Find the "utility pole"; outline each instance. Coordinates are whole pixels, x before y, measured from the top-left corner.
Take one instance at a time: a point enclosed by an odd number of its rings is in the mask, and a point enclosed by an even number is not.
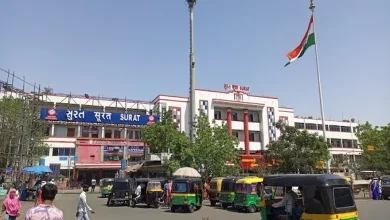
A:
[[[196,0],[186,0],[188,4],[190,15],[190,138],[192,142],[196,133],[195,129],[195,125],[196,121],[195,122],[196,109],[195,102],[196,104],[195,97],[195,64],[194,43],[194,34],[193,13],[194,7],[196,3]]]

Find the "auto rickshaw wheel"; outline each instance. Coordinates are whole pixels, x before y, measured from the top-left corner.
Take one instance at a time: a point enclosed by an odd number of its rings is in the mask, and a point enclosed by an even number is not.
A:
[[[211,202],[210,200],[211,206],[215,206],[217,202],[215,200],[211,200]]]
[[[250,205],[247,209],[249,213],[253,213],[256,212],[257,209],[255,205]]]
[[[222,207],[223,209],[227,209],[228,208],[228,204],[226,203],[222,203]]]
[[[188,207],[188,211],[189,213],[193,213],[195,210],[195,209],[194,205],[190,204]]]
[[[198,207],[197,205],[195,209],[196,211],[201,209],[202,207],[202,205],[199,205]]]
[[[150,208],[151,206],[151,204],[147,204],[147,207]]]
[[[159,203],[157,202],[154,203],[154,208],[158,208],[157,209],[159,208]]]
[[[174,213],[176,209],[176,207],[175,206],[171,206],[171,212],[173,212]]]

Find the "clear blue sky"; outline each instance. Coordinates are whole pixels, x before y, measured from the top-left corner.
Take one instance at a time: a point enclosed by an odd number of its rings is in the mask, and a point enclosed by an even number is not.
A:
[[[126,0],[106,1],[102,0],[32,1],[1,1],[0,28],[0,68],[13,70],[19,76],[25,76],[29,82],[37,82],[53,88],[55,92],[98,95],[146,100],[151,100],[158,94],[188,95],[189,79],[189,24],[188,11],[185,0]],[[297,115],[320,117],[316,76],[314,46],[301,59],[287,67],[283,67],[287,60],[286,53],[297,46],[303,35],[310,17],[309,0],[293,1],[289,0],[271,1],[241,0],[198,0],[195,10],[195,41],[197,88],[222,90],[224,83],[250,86],[252,94],[278,96],[281,105],[294,107]],[[353,117],[361,122],[367,120],[377,125],[387,124],[390,120],[390,73],[389,68],[390,52],[390,1],[382,0],[369,1],[365,0],[316,0],[316,25],[326,118],[335,119],[349,119]],[[5,79],[2,72],[0,78]]]

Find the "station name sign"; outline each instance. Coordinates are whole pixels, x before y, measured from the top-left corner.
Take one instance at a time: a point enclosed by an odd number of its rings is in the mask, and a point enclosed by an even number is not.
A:
[[[154,115],[138,114],[124,113],[114,112],[112,113],[96,111],[72,110],[67,109],[41,108],[40,117],[41,120],[55,121],[70,122],[91,123],[114,124],[137,125],[146,125],[155,123],[159,120],[159,116]]]
[[[250,91],[250,87],[246,86],[240,86],[232,84],[224,84],[224,87],[225,91],[241,92],[245,93],[249,93]]]

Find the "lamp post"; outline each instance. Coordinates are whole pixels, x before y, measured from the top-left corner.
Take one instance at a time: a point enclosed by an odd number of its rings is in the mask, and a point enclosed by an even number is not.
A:
[[[190,15],[190,136],[191,142],[194,138],[195,132],[195,124],[194,126],[195,120],[195,115],[196,111],[195,104],[195,61],[194,46],[193,15],[193,10],[196,3],[196,0],[186,0],[188,4]]]

